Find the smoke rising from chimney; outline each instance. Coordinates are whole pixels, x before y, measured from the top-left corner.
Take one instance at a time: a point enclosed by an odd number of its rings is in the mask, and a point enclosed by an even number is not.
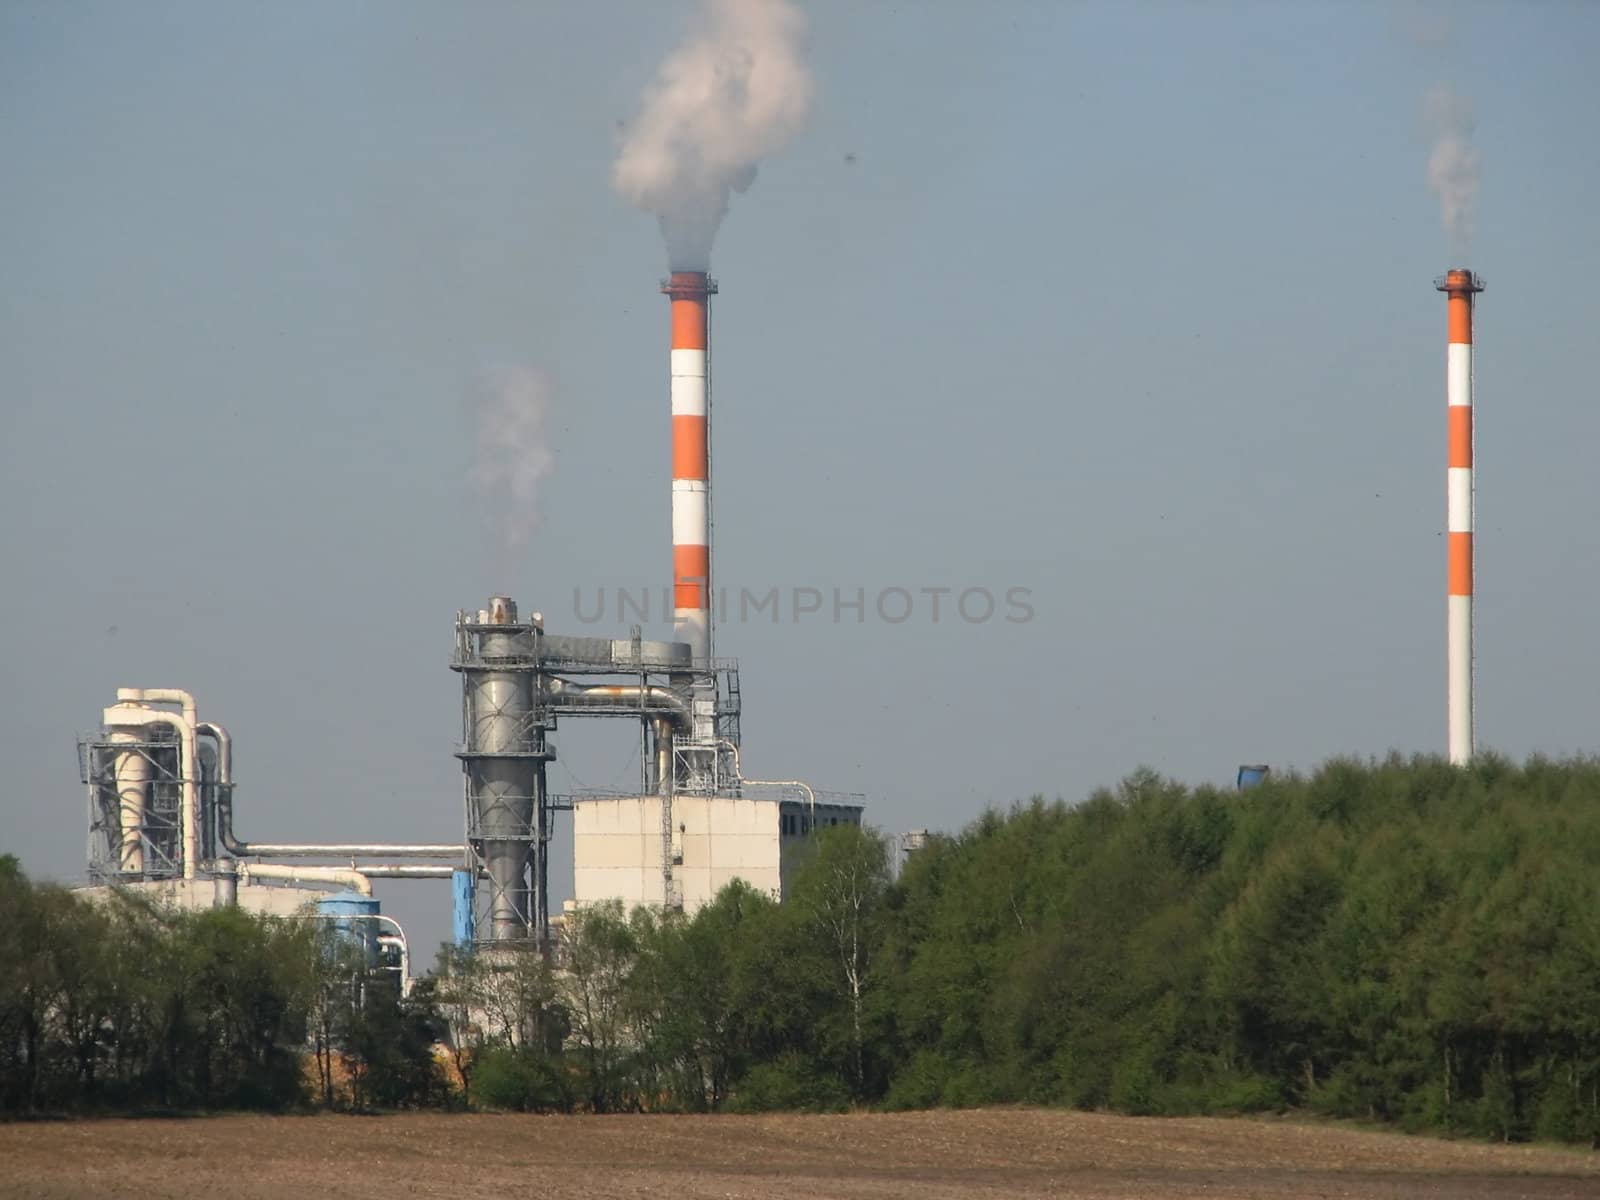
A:
[[[814,86],[804,58],[806,18],[789,0],[703,0],[697,19],[687,39],[663,61],[636,120],[625,130],[613,171],[613,184],[628,201],[658,216],[673,270],[707,270],[714,236],[727,209],[731,191],[744,192],[754,180],[759,161],[781,150],[806,123]]]
[[[468,479],[489,507],[497,548],[505,556],[525,548],[540,523],[540,495],[543,483],[555,466],[555,455],[547,436],[556,391],[553,377],[543,369],[519,366],[486,373],[467,397],[475,428],[475,453]]]
[[[1444,83],[1430,89],[1424,100],[1423,115],[1432,139],[1427,168],[1428,185],[1440,199],[1443,227],[1452,244],[1452,250],[1465,255],[1473,234],[1474,208],[1479,182],[1480,154],[1470,141],[1474,126],[1471,102]]]

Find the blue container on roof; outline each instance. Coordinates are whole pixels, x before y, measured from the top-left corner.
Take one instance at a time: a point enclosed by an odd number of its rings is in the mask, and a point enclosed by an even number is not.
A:
[[[1241,765],[1238,770],[1237,781],[1237,789],[1241,791],[1256,787],[1265,781],[1271,769],[1266,765]]]

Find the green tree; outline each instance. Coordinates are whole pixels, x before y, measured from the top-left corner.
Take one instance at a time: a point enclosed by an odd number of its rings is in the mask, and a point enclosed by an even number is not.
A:
[[[638,933],[625,917],[620,902],[614,901],[587,907],[567,915],[561,938],[562,991],[584,1074],[587,1101],[595,1112],[611,1112],[638,1104],[630,1084],[628,1062],[632,1041],[628,1020],[629,981],[639,955]]]
[[[726,1102],[733,1084],[749,1065],[749,1035],[744,1013],[736,1000],[736,959],[753,926],[771,915],[775,903],[737,879],[688,919],[674,913],[660,919],[635,917],[633,926],[639,937],[638,961],[630,977],[629,1007],[645,1067],[662,1093],[680,1107],[699,1111],[719,1109]]]

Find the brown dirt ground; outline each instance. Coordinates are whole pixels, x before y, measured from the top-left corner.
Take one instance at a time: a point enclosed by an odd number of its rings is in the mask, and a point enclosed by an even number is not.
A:
[[[1138,1118],[1032,1110],[993,1109],[961,1112],[819,1116],[690,1116],[544,1117],[430,1114],[373,1118],[228,1116],[187,1120],[61,1121],[0,1126],[0,1195],[82,1200],[89,1197],[268,1198],[331,1196],[343,1200],[408,1196],[614,1200],[690,1196],[770,1200],[781,1197],[895,1198],[990,1197],[1454,1197],[1600,1197],[1600,1154],[1554,1148],[1459,1143],[1288,1121]]]

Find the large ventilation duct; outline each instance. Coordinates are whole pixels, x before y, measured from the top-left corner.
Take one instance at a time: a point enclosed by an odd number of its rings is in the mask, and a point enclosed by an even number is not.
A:
[[[540,693],[548,703],[562,707],[612,709],[666,714],[667,719],[686,726],[690,718],[690,704],[673,690],[664,687],[628,685],[579,685],[554,677],[543,680]]]

